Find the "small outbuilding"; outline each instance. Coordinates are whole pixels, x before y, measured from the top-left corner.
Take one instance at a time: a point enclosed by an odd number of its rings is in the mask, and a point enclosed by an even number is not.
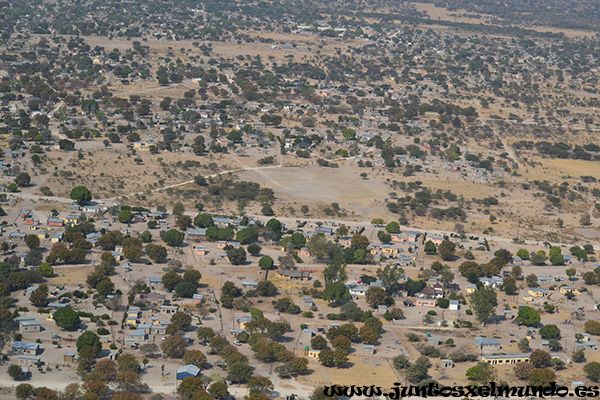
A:
[[[363,344],[363,353],[369,355],[374,355],[376,351],[375,348],[375,346],[371,344]]]
[[[198,377],[200,374],[200,368],[192,364],[191,364],[180,367],[179,370],[178,368],[176,375],[176,379],[178,382],[182,381],[187,378],[192,377]]]

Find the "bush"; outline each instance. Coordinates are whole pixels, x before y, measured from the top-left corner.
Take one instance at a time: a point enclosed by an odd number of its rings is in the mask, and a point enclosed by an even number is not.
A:
[[[433,346],[426,346],[421,350],[421,354],[424,356],[436,358],[441,358],[442,354],[439,349],[438,349]]]
[[[419,335],[413,333],[409,333],[407,336],[409,342],[419,342],[421,339]]]
[[[18,381],[20,380],[24,380],[27,376],[23,371],[20,366],[13,364],[8,367],[7,372],[10,377],[14,380]]]
[[[107,335],[111,332],[107,329],[102,327],[100,328],[98,328],[97,331],[98,335]]]

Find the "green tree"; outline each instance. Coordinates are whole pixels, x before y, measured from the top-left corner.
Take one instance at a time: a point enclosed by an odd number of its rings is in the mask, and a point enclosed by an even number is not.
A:
[[[409,367],[411,365],[409,359],[404,355],[398,355],[393,358],[393,364],[396,369],[405,369]]]
[[[194,219],[194,225],[195,225],[201,228],[207,228],[213,226],[214,226],[214,222],[212,218],[209,214],[198,214]]]
[[[529,274],[525,279],[528,286],[529,287],[537,287],[538,285],[537,280],[537,276],[534,274]]]
[[[180,246],[183,242],[185,235],[184,233],[179,231],[175,229],[170,229],[169,231],[165,232],[162,236],[162,240],[168,245],[172,247]]]
[[[537,326],[540,322],[541,318],[538,312],[533,308],[528,306],[520,307],[517,317],[517,321],[526,325],[527,326],[533,327]]]
[[[327,367],[333,366],[334,364],[334,353],[332,350],[328,349],[324,349],[319,352],[319,356],[318,357],[321,364]]]
[[[256,288],[256,293],[260,296],[267,297],[271,297],[276,295],[277,293],[277,287],[270,281],[262,281],[260,282],[259,282]]]
[[[75,201],[80,205],[82,205],[87,202],[91,201],[92,197],[92,195],[90,191],[84,186],[77,186],[72,189],[70,193],[70,198]]]
[[[177,386],[177,391],[182,398],[187,400],[196,399],[206,400],[211,397],[204,391],[205,385],[200,377],[187,377]],[[208,398],[203,397],[204,392]]]
[[[170,271],[166,273],[165,273],[162,278],[162,283],[166,290],[173,290],[182,280],[181,276],[175,272],[174,271]]]
[[[313,390],[313,391],[309,397],[309,400],[330,400],[328,399],[335,400],[339,400],[339,398],[337,395],[333,394],[333,396],[329,396],[324,393],[325,388],[323,387],[318,387]]]
[[[252,376],[253,372],[252,368],[248,365],[243,363],[234,363],[227,368],[228,372],[227,379],[233,383],[239,383],[244,384],[248,382]]]
[[[53,318],[57,326],[63,329],[67,330],[71,330],[75,329],[80,325],[81,321],[79,317],[71,307],[65,307],[63,308],[59,308],[54,314]]]
[[[121,353],[117,359],[117,368],[119,372],[123,372],[127,371],[136,372],[140,370],[140,365],[137,359],[133,354],[127,353]]]
[[[326,348],[327,348],[327,341],[323,336],[319,335],[318,335],[311,339],[311,347],[316,350],[322,350]]]
[[[100,353],[102,346],[101,342],[97,334],[91,331],[84,331],[79,337],[76,343],[76,348],[79,353],[83,347],[88,346],[94,347],[97,351],[96,357]]]
[[[38,236],[33,234],[29,234],[24,239],[27,246],[32,250],[39,248],[40,244],[40,240]]]
[[[444,261],[449,261],[453,259],[455,253],[456,247],[455,243],[451,242],[450,240],[446,239],[438,246],[438,251],[441,257]]]
[[[251,393],[261,393],[265,391],[271,391],[274,389],[274,385],[270,379],[263,377],[252,377],[248,383],[248,387]]]
[[[502,286],[502,288],[507,295],[514,295],[518,293],[518,291],[515,278],[511,277],[505,277]]]
[[[24,380],[27,376],[20,366],[14,364],[10,364],[7,370],[8,375],[14,380],[17,381]]]
[[[548,324],[539,329],[539,333],[542,338],[545,339],[556,339],[560,338],[560,330],[556,325],[552,324]]]
[[[495,311],[497,304],[497,296],[495,290],[492,288],[481,287],[476,290],[471,294],[470,299],[470,304],[473,311],[477,317],[477,320],[482,323],[484,323],[492,316]]]
[[[180,330],[185,330],[189,328],[191,326],[192,318],[189,314],[188,314],[184,312],[178,311],[172,315],[170,322],[175,325],[179,327]]]
[[[348,362],[348,355],[347,351],[342,348],[336,348],[333,353],[333,357],[335,365],[339,368],[341,368],[346,366]]]
[[[419,383],[428,377],[428,367],[421,363],[415,363],[408,367],[405,372],[405,376],[408,381],[414,384]]]
[[[544,265],[547,259],[546,253],[542,250],[540,250],[532,256],[531,257],[531,263],[538,266],[540,265]]]
[[[349,300],[351,297],[348,289],[342,281],[337,281],[328,284],[323,292],[323,299],[330,301],[334,303],[338,303],[343,300]]]
[[[124,246],[122,251],[125,258],[130,261],[138,261],[142,256],[142,247],[136,244],[132,243],[125,246]]]
[[[166,247],[149,243],[150,244],[146,245],[145,251],[147,255],[152,261],[157,262],[164,260],[167,258],[167,251]]]
[[[312,235],[307,244],[307,247],[311,256],[318,260],[318,259],[322,259],[326,257],[328,253],[329,248],[327,238],[322,234]]]
[[[45,284],[41,284],[36,290],[31,293],[29,301],[35,306],[38,307],[44,307],[47,305],[48,293],[48,286]]]
[[[183,358],[187,344],[187,340],[180,336],[170,336],[161,343],[161,349],[166,357],[173,358]]]
[[[556,246],[554,246],[550,248],[549,255],[549,259],[552,265],[564,265],[564,259],[563,257],[561,248]]]
[[[528,380],[531,373],[531,372],[535,370],[535,368],[531,363],[527,362],[522,362],[515,365],[514,368],[515,375],[516,375],[518,379],[523,380]]]
[[[519,350],[523,352],[528,352],[531,350],[529,341],[527,338],[523,338],[519,341],[518,346]]]
[[[191,217],[190,217],[186,215],[179,215],[181,216],[177,217],[176,224],[175,224],[179,229],[184,231],[191,227],[192,226],[192,222]]]
[[[243,248],[239,247],[240,248],[231,248],[227,253],[227,257],[231,263],[231,264],[236,265],[240,265],[245,263],[247,258],[245,250]]]
[[[119,222],[126,224],[130,223],[133,219],[133,213],[129,210],[126,209],[119,212],[118,217]]]
[[[496,381],[496,372],[491,364],[487,362],[482,361],[475,366],[467,370],[465,374],[467,378],[475,381],[480,384],[485,385],[492,381]]]
[[[44,276],[46,277],[51,276],[54,274],[54,270],[50,264],[46,262],[44,262],[37,267],[38,272],[39,272]]]
[[[530,258],[530,254],[528,250],[524,249],[521,249],[517,251],[516,255],[522,259],[522,260],[526,260]]]
[[[584,328],[585,332],[594,335],[600,335],[600,322],[595,320],[589,320],[584,323]]]
[[[430,240],[429,240],[425,243],[424,250],[426,254],[434,254],[437,252],[437,248],[435,244]]]
[[[528,384],[532,386],[537,386],[548,387],[552,382],[556,382],[556,375],[554,371],[549,369],[535,369],[529,374]]]
[[[25,187],[30,185],[31,179],[28,173],[24,172],[20,172],[15,178],[15,183],[20,187]]]
[[[550,366],[552,360],[551,355],[547,352],[539,349],[536,349],[530,354],[530,358],[529,362],[536,368],[542,368]]]
[[[264,318],[264,315],[263,311],[256,307],[252,309],[250,313],[252,319],[257,319]]]
[[[199,368],[203,368],[204,364],[208,361],[206,356],[202,351],[198,350],[190,350],[185,353],[185,354],[183,358],[183,363],[187,365],[191,364],[196,366]]]
[[[174,288],[175,293],[178,297],[185,298],[192,298],[195,293],[196,295],[197,289],[197,285],[193,284],[194,283],[188,282],[183,281],[178,283],[177,283]]]
[[[191,284],[197,285],[202,277],[202,275],[198,270],[192,269],[190,269],[185,271],[183,277],[183,281],[193,283]]]
[[[369,305],[374,308],[380,305],[384,304],[387,296],[384,288],[378,287],[368,287],[366,294],[366,300]]]
[[[236,240],[240,242],[242,244],[249,244],[254,242],[257,241],[258,237],[258,233],[255,229],[251,227],[247,227],[242,229],[237,232],[236,236]]]
[[[262,257],[261,258],[258,264],[260,268],[264,270],[268,270],[272,268],[274,264],[274,261],[270,256],[266,255]]]
[[[261,211],[262,215],[267,216],[271,216],[275,215],[274,211],[271,205],[267,204],[266,204],[262,207]]]
[[[24,383],[17,385],[15,392],[15,396],[20,400],[25,400],[32,396],[34,394],[35,390],[33,386],[29,384],[25,383]]]
[[[586,374],[587,378],[594,382],[599,382],[600,380],[600,363],[598,362],[593,361],[586,364],[583,369]]]
[[[202,327],[198,328],[197,333],[198,338],[201,342],[205,342],[207,341],[214,336],[215,336],[215,333],[213,329],[209,327]]]
[[[183,204],[180,202],[176,202],[173,207],[172,213],[174,214],[172,215],[181,216],[185,212],[185,208]]]
[[[140,236],[142,243],[148,243],[152,241],[152,233],[148,231],[144,231]]]
[[[400,227],[398,223],[393,221],[386,225],[385,230],[390,233],[396,233],[400,232]]]
[[[229,397],[230,395],[227,384],[225,382],[221,381],[217,381],[212,384],[208,389],[209,394],[215,399],[219,400],[222,399]]]
[[[247,245],[247,250],[250,255],[255,256],[259,255],[262,249],[258,244],[254,243],[253,243],[248,246]]]
[[[370,244],[370,243],[367,237],[363,235],[359,234],[354,234],[351,240],[350,247],[355,250],[364,250],[366,251]]]

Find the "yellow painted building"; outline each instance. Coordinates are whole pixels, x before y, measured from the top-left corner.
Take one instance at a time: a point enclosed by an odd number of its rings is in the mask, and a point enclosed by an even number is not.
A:
[[[541,298],[545,297],[549,297],[550,293],[547,289],[537,288],[529,288],[528,293],[530,295],[534,297]]]
[[[488,355],[482,357],[482,361],[487,362],[493,365],[507,365],[516,364],[529,361],[530,355],[528,354],[516,354],[514,355]]]
[[[397,254],[399,251],[399,249],[395,247],[384,247],[382,246],[381,250],[383,254]]]
[[[574,287],[567,286],[563,286],[559,288],[561,294],[565,295],[569,293],[571,293],[575,295],[577,295],[582,294]]]

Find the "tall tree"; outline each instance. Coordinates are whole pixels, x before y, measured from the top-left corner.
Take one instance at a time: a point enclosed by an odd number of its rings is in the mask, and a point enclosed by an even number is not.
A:
[[[80,205],[85,204],[83,203],[87,202],[91,201],[92,197],[92,195],[90,191],[84,186],[77,186],[72,189],[70,193],[70,198],[74,200]]]
[[[471,294],[470,299],[471,308],[472,308],[479,322],[484,323],[488,321],[495,311],[497,304],[497,295],[494,289],[492,288],[481,287]]]

